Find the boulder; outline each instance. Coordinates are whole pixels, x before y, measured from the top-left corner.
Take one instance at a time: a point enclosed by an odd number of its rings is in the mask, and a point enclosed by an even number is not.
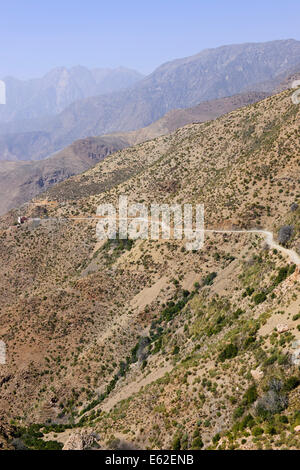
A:
[[[291,362],[295,365],[299,366],[300,364],[300,348],[296,350],[295,350],[291,356]]]
[[[299,207],[297,203],[292,203],[290,207],[290,210],[293,212],[295,212],[298,208]]]
[[[285,244],[291,239],[293,232],[293,226],[289,225],[285,225],[287,226],[283,226],[279,229],[278,236],[278,240],[280,244]]]
[[[263,371],[259,368],[258,368],[254,370],[251,370],[251,374],[254,380],[256,381],[260,381],[264,376],[264,375]]]
[[[285,324],[278,324],[276,328],[279,333],[281,333],[289,331],[289,326]]]

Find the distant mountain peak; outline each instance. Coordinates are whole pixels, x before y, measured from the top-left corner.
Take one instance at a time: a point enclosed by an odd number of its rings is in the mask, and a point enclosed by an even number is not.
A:
[[[24,119],[34,119],[57,114],[74,102],[89,97],[109,93],[116,92],[131,86],[143,78],[143,75],[136,71],[123,67],[119,67],[114,69],[104,68],[99,68],[91,70],[86,67],[77,64],[76,66],[68,68],[64,66],[59,66],[52,69],[46,73],[43,77],[26,80],[22,80],[12,77],[8,77],[4,78],[7,90],[7,106],[0,108],[0,122],[7,122]]]
[[[54,86],[51,81],[43,80],[36,93],[36,82],[27,83],[26,90],[21,93],[17,83],[10,87],[16,92],[13,100],[16,107],[1,109],[0,121],[15,121],[10,124],[0,126],[0,134],[32,132],[46,132],[49,140],[47,155],[43,144],[39,150],[31,138],[34,148],[27,147],[26,158],[43,158],[80,138],[123,131],[130,131],[147,126],[162,117],[165,113],[174,109],[192,107],[202,102],[231,96],[251,90],[266,90],[260,88],[261,84],[267,83],[267,90],[274,88],[274,80],[283,81],[286,75],[300,65],[300,42],[292,39],[265,42],[227,45],[203,51],[198,54],[168,62],[157,68],[153,73],[142,79],[136,72],[122,68],[111,70],[95,69],[86,73],[84,68],[77,69],[63,80]],[[7,99],[11,88],[7,87]],[[8,135],[7,145],[11,142]],[[123,77],[126,77],[126,89]],[[16,122],[16,115],[20,121]],[[18,107],[21,102],[23,107]]]

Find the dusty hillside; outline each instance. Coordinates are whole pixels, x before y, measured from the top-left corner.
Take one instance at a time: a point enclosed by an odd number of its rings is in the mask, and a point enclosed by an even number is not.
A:
[[[131,446],[138,448],[299,448],[299,372],[300,328],[299,270],[280,249],[270,250],[263,235],[258,233],[206,233],[205,247],[200,251],[186,251],[184,241],[111,241],[99,243],[95,235],[95,221],[75,218],[94,216],[99,202],[116,202],[119,194],[127,194],[132,202],[175,202],[205,203],[205,229],[264,228],[277,234],[281,228],[279,242],[299,253],[300,249],[299,169],[300,157],[299,130],[299,107],[292,104],[290,90],[207,123],[186,125],[175,132],[115,153],[82,175],[71,178],[48,191],[43,199],[22,210],[29,217],[50,217],[38,223],[28,220],[19,229],[14,225],[17,213],[12,212],[1,219],[0,335],[7,344],[8,364],[0,369],[0,407],[17,428],[15,435],[30,448],[61,447],[75,431],[95,432],[101,448]]]
[[[266,97],[265,93],[252,92],[204,103],[193,108],[172,111],[158,121],[145,128],[128,133],[122,133],[83,139],[76,142],[47,159],[39,161],[24,161],[20,162],[0,161],[0,214],[5,214],[8,210],[19,206],[58,183],[72,176],[83,172],[97,163],[110,154],[116,151],[161,135],[168,134],[176,129],[192,122],[202,122],[210,120],[238,108],[258,101]],[[15,158],[16,148],[23,152],[24,148],[12,134],[9,149],[9,153],[6,158]],[[46,149],[49,143],[46,138],[44,144]],[[1,136],[0,138],[0,154],[1,152]]]
[[[247,92],[236,95],[204,102],[190,108],[182,109],[176,109],[169,112],[159,120],[144,128],[125,134],[119,134],[126,136],[132,144],[140,143],[146,140],[152,139],[161,135],[169,134],[179,128],[191,123],[210,121],[234,110],[259,101],[267,97],[267,94],[263,92]],[[289,88],[288,83],[286,88]]]

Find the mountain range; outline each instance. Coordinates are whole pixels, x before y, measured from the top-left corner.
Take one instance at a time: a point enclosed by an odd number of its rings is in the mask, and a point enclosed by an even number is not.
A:
[[[107,69],[101,68],[90,70],[86,67],[78,66],[68,69],[65,67],[58,67],[52,70],[41,78],[28,80],[19,80],[13,77],[7,77],[3,79],[6,86],[6,105],[0,107],[0,123],[10,122],[16,120],[37,119],[55,115],[61,112],[73,102],[89,97],[104,94],[108,94],[132,86],[144,76],[136,71],[121,67],[114,69]]]
[[[261,84],[273,82],[273,88],[275,83],[300,65],[300,41],[287,40],[224,46],[214,49],[207,49],[196,55],[163,64],[151,74],[126,90],[76,101],[55,116],[37,119],[16,120],[0,124],[0,160],[37,160],[46,157],[70,144],[77,139],[117,132],[131,131],[147,126],[175,108],[184,108],[194,106],[204,101],[225,97],[256,89]]]

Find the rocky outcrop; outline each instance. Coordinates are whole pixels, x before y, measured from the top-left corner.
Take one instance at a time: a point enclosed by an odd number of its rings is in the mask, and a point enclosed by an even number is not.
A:
[[[281,227],[278,233],[278,239],[279,243],[284,244],[285,244],[291,239],[293,232],[293,226],[289,225],[287,225],[282,227]]]
[[[283,333],[289,331],[289,326],[285,324],[278,324],[276,328],[279,333]]]
[[[299,348],[297,349],[293,352],[293,353],[291,357],[291,360],[294,365],[299,366],[300,364],[300,348]]]
[[[98,444],[97,443],[97,438],[96,434],[87,432],[88,431],[77,431],[79,432],[72,433],[69,437],[67,441],[66,441],[62,450],[90,450],[95,447],[99,448]]]

